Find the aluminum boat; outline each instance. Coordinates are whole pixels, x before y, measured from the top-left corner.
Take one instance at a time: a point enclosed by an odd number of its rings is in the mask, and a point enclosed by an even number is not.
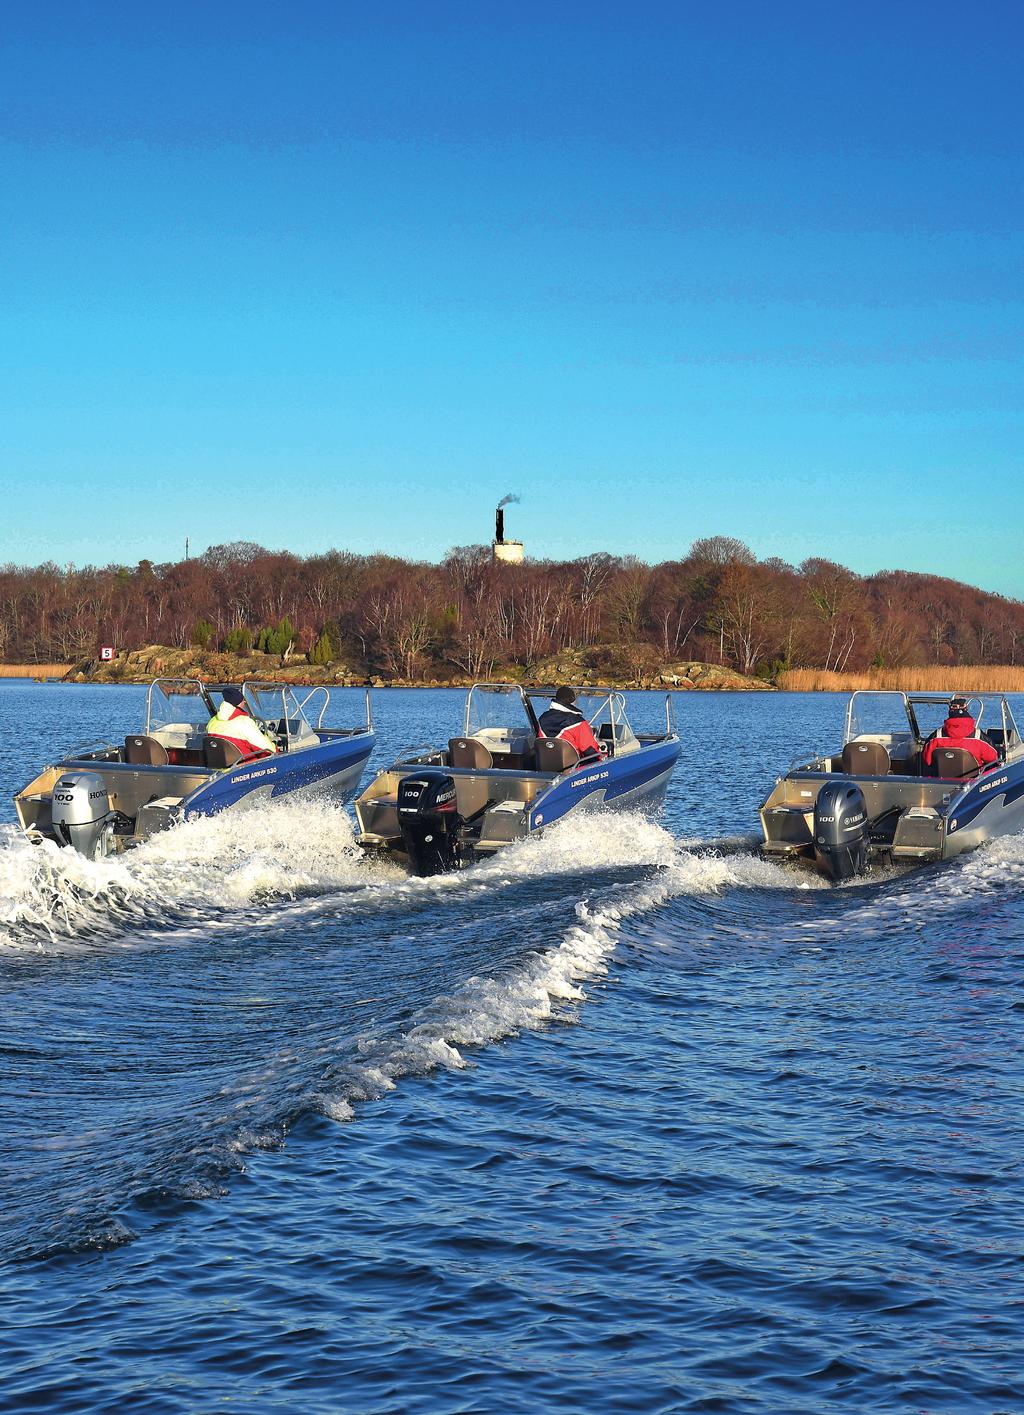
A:
[[[842,746],[829,754],[805,757],[780,778],[760,808],[764,855],[807,862],[836,882],[860,875],[873,864],[916,864],[947,859],[1024,828],[1024,747],[1006,696],[976,695],[968,699],[975,730],[997,753],[997,761],[981,767],[968,750],[947,746],[935,751],[930,765],[924,761],[928,741],[941,735],[940,725],[952,701],[966,695],[864,691],[853,693],[847,708]]]
[[[345,802],[355,793],[374,742],[370,690],[341,690],[361,695],[361,720],[354,726],[324,727],[332,695],[325,687],[303,689],[279,682],[246,682],[241,688],[251,716],[279,748],[276,754],[242,758],[237,746],[204,730],[223,699],[223,687],[192,680],[156,679],[148,688],[144,728],[121,743],[95,742],[77,748],[47,767],[13,797],[21,826],[31,839],[48,839],[93,858],[123,850],[180,821],[229,809],[254,806],[281,797],[321,795]]]
[[[670,699],[667,695],[665,731],[657,734],[635,734],[627,719],[624,696],[618,692],[595,695],[581,692],[576,700],[599,741],[603,756],[585,763],[567,741],[542,735],[538,720],[553,694],[529,693],[514,683],[479,683],[467,695],[462,734],[439,747],[413,749],[378,774],[356,799],[357,841],[364,850],[392,855],[416,874],[429,875],[460,866],[541,831],[576,810],[650,808],[659,805],[680,753],[680,742],[672,724]]]

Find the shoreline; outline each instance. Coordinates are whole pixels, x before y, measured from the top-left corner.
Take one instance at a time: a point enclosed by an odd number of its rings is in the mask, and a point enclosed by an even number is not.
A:
[[[561,686],[547,679],[534,681],[492,678],[479,680],[465,679],[447,681],[365,680],[344,681],[305,678],[288,675],[275,680],[296,688],[359,689],[369,688],[373,691],[397,691],[444,690],[464,692],[478,682],[510,682],[530,692]],[[633,692],[649,692],[685,695],[693,692],[719,693],[784,692],[771,683],[763,683],[758,688],[738,687],[728,684],[690,684],[686,686],[661,683],[629,684],[573,681],[571,685],[582,693]],[[129,676],[120,677],[80,676],[73,677],[41,676],[26,672],[0,676],[13,684],[26,682],[64,687],[147,687],[154,681],[153,677]],[[238,684],[267,680],[243,677],[236,680]]]
[[[477,681],[511,682],[533,691],[567,684],[583,691],[706,692],[760,692],[849,694],[856,691],[939,693],[1024,693],[1024,668],[1014,665],[921,666],[916,668],[874,669],[861,673],[840,673],[819,669],[784,670],[772,681],[747,677],[717,664],[695,663],[674,666],[648,678],[628,683],[589,671],[580,659],[543,664],[539,673],[524,675],[498,669],[481,681],[462,674],[448,678],[408,678],[353,674],[343,666],[314,667],[303,660],[282,663],[272,655],[254,654],[247,657],[198,651],[151,648],[126,654],[112,664],[87,659],[76,664],[0,664],[0,680],[102,686],[147,686],[156,678],[194,678],[209,683],[241,683],[247,681],[278,681],[300,688],[448,689],[465,690]]]

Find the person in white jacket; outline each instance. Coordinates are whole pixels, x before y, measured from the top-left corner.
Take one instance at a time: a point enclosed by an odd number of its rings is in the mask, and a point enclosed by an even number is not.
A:
[[[206,729],[207,735],[220,737],[236,746],[244,758],[258,755],[273,754],[278,751],[277,745],[263,732],[250,715],[242,693],[238,688],[224,688],[222,701],[215,715],[210,719]]]

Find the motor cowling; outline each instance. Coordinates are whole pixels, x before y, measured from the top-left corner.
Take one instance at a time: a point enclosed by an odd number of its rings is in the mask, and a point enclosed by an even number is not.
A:
[[[444,768],[429,767],[401,778],[397,790],[397,812],[403,846],[415,875],[426,876],[457,868],[461,862],[461,843],[463,820],[458,811],[455,779]]]
[[[111,813],[107,789],[101,776],[90,771],[63,774],[54,785],[51,795],[51,818],[55,837],[60,844],[73,848],[91,860],[103,853],[104,834],[115,813]]]
[[[868,848],[868,817],[864,795],[859,787],[848,782],[828,782],[819,791],[814,810],[814,846],[816,858],[823,871],[836,881],[846,880],[861,874],[867,868]]]

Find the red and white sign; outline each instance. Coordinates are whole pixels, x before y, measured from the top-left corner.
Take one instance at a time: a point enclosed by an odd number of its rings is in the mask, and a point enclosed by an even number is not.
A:
[[[111,661],[114,659],[115,653],[114,647],[110,645],[102,645],[100,648],[100,657],[101,661]]]

